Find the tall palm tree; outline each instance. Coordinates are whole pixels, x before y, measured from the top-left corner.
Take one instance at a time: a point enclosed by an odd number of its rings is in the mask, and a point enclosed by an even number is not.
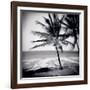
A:
[[[79,53],[79,47],[78,43],[79,39],[79,15],[77,14],[67,14],[65,18],[64,18],[66,22],[66,23],[60,20],[61,23],[67,27],[66,33],[67,35],[66,39],[67,38],[71,36],[74,37],[73,49],[74,47],[75,49],[75,45],[77,45],[78,51]]]
[[[33,47],[32,48],[32,49],[43,46],[48,45],[53,45],[55,47],[57,55],[58,60],[60,67],[60,69],[63,69],[63,67],[61,63],[59,52],[60,49],[62,53],[63,51],[63,43],[65,45],[72,44],[72,43],[64,39],[66,37],[68,37],[64,34],[61,34],[61,30],[64,30],[64,27],[62,27],[60,21],[63,21],[64,17],[64,14],[61,18],[60,20],[58,16],[58,15],[54,13],[50,14],[49,12],[48,17],[49,18],[43,17],[45,21],[46,24],[41,23],[43,22],[37,21],[36,22],[36,23],[41,25],[43,28],[44,26],[45,32],[32,31],[33,33],[33,34],[41,36],[39,37],[42,38],[42,39],[34,41],[33,42],[33,43],[38,42],[43,42],[40,44],[36,45]]]

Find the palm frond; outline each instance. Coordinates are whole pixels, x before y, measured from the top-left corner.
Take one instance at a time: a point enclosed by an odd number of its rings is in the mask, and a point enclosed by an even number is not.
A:
[[[62,22],[64,20],[65,16],[64,14],[60,20]]]
[[[55,23],[57,20],[57,14],[55,13],[51,14],[53,15],[53,19]]]
[[[45,38],[49,36],[49,34],[44,32],[32,31],[32,33],[41,37],[45,37]]]
[[[59,34],[59,37],[63,37],[63,39],[61,40],[63,40],[69,37],[71,35],[69,34]]]
[[[45,27],[47,26],[39,21],[36,21],[36,23],[41,25],[41,26]]]
[[[53,24],[52,18],[49,12],[48,16],[50,20],[51,24],[52,26]]]
[[[63,41],[69,44],[74,48],[74,44],[69,41],[65,40]]]
[[[59,35],[59,33],[61,29],[61,23],[59,23],[59,18],[57,14],[55,13],[52,14],[53,18],[53,27],[52,25],[53,29],[53,33],[54,32],[56,37],[60,36]]]
[[[62,41],[62,44],[67,45],[68,45],[68,42],[64,41]]]
[[[30,49],[34,49],[40,47],[47,45],[49,44],[46,42],[38,45],[36,45]]]
[[[41,39],[43,40],[38,40],[32,41],[33,43],[36,42],[46,42],[48,40],[46,39]]]
[[[67,23],[70,28],[70,25],[72,25],[73,21],[70,20],[70,18],[65,18],[66,22],[69,22]]]
[[[78,28],[79,26],[79,15],[76,15],[68,14],[65,19],[67,23],[69,26],[69,28],[74,29],[74,28]]]
[[[60,23],[64,25],[69,28],[69,25],[60,20],[59,19],[59,23]]]
[[[50,20],[48,18],[44,17],[43,17],[46,23],[50,26],[51,26]]]
[[[48,30],[48,27],[44,24],[39,21],[36,21],[37,24],[39,24],[47,30]]]
[[[41,25],[41,26],[45,28],[46,32],[51,33],[52,33],[52,28],[53,30],[52,26],[48,25],[50,26],[47,26],[44,24],[38,21],[36,21],[36,23]]]

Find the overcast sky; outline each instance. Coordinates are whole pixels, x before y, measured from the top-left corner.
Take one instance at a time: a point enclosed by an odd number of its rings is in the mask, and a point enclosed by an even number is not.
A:
[[[31,41],[40,39],[40,37],[36,35],[33,35],[32,31],[39,31],[44,32],[46,31],[42,28],[43,27],[38,24],[36,24],[36,22],[37,20],[43,23],[44,23],[43,15],[44,17],[48,17],[48,14],[44,12],[35,12],[27,11],[23,11],[21,14],[21,24],[22,38],[22,51],[29,51],[33,50],[32,51],[37,50],[41,51],[39,50],[55,50],[55,47],[51,46],[53,45],[48,45],[43,47],[32,49],[31,48],[36,44],[31,42]],[[65,51],[72,50],[70,45],[66,46],[63,47],[63,48]],[[70,41],[73,41],[73,38],[69,38]],[[59,14],[59,17],[63,16],[61,15],[63,14]],[[77,50],[76,46],[74,50]]]

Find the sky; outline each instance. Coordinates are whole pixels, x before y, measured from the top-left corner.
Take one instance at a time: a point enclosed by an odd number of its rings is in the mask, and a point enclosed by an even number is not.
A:
[[[43,17],[47,17],[48,19],[48,13],[43,12],[39,12],[25,11],[21,11],[21,25],[22,39],[22,51],[36,51],[47,50],[51,51],[55,50],[55,47],[51,45],[47,45],[43,47],[39,47],[34,49],[31,49],[33,46],[37,44],[38,43],[32,43],[33,40],[37,40],[41,38],[40,37],[36,35],[33,34],[32,31],[36,31],[45,32],[45,29],[41,26],[38,24],[36,24],[36,22],[37,20],[45,24],[45,22],[43,18]],[[70,45],[66,46],[63,46],[64,51],[70,51],[71,50],[72,52],[72,49]],[[61,18],[62,16],[61,12],[60,14],[57,15]],[[69,38],[70,41],[73,42],[73,38]],[[76,46],[74,50],[77,51],[77,47]]]

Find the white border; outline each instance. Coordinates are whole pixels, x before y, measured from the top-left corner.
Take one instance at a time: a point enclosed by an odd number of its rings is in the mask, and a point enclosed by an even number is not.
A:
[[[57,9],[45,8],[41,8],[27,7],[17,7],[17,82],[18,84],[33,83],[48,82],[55,82],[60,81],[58,82],[67,81],[71,81],[84,80],[84,44],[83,46],[84,40],[84,11],[82,10],[75,10],[67,9],[69,10],[65,9]],[[57,76],[60,78],[55,77],[43,78],[32,78],[24,79],[26,78],[21,79],[20,76],[20,10],[27,10],[42,11],[47,11],[62,12],[70,12],[75,13],[73,12],[81,13],[80,16],[80,38],[79,36],[80,40],[80,63],[79,61],[80,65],[80,75],[76,76]]]

